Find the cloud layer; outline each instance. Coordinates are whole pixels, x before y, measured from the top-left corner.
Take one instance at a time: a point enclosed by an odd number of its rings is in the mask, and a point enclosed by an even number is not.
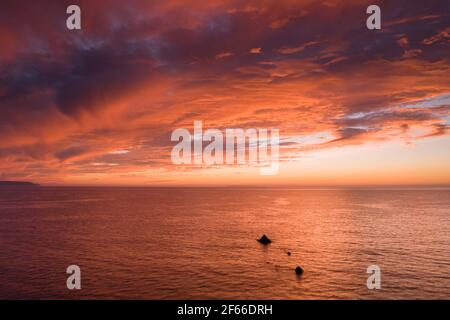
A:
[[[450,123],[450,3],[445,0],[427,2],[405,1],[381,1],[383,30],[373,31],[365,29],[366,9],[371,1],[232,1],[136,1],[77,1],[82,11],[82,31],[68,31],[65,26],[67,1],[16,1],[4,0],[0,7],[0,179],[27,179],[56,183],[72,182],[74,177],[85,177],[85,183],[102,181],[103,176],[115,176],[118,180],[139,177],[141,182],[171,181],[177,172],[188,169],[176,167],[170,163],[170,132],[179,127],[192,128],[193,120],[202,120],[205,126],[213,128],[280,128],[283,160],[290,161],[315,150],[399,139],[407,143],[435,136],[447,136]]]

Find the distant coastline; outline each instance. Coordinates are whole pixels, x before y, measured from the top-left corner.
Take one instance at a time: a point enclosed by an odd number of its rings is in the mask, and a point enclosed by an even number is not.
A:
[[[24,181],[0,181],[0,186],[30,186],[37,187],[41,185],[35,183]]]

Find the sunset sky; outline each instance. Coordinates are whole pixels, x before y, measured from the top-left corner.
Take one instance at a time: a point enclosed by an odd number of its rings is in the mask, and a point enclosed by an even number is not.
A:
[[[231,185],[450,185],[450,1],[351,1],[347,0],[243,1],[228,0],[100,1],[34,1],[2,0],[0,6],[0,180],[22,180],[51,185]],[[170,140],[171,132],[179,127],[192,130],[194,120],[202,120],[204,128],[279,128],[281,142],[279,175],[261,176],[256,165],[213,166],[180,166],[172,163],[170,153],[175,143]],[[366,29],[366,7],[371,4],[380,5],[382,14],[382,30]],[[82,11],[82,30],[68,30],[66,9],[69,4],[78,4]]]

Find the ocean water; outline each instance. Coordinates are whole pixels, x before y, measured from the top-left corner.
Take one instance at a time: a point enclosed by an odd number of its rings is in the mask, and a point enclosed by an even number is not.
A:
[[[0,298],[7,299],[309,299],[450,299],[450,190],[327,190],[224,188],[120,188],[74,187],[4,188],[0,189]],[[81,290],[71,291],[66,288],[66,267],[74,264],[81,267]],[[381,290],[367,289],[368,265],[378,265],[381,270]],[[274,242],[265,247],[255,240],[266,233]],[[306,271],[298,277],[294,271],[297,264]]]

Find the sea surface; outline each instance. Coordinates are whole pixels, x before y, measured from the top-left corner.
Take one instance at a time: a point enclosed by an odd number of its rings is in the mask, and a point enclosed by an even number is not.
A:
[[[450,299],[450,190],[354,190],[348,189],[316,190],[278,188],[166,188],[49,187],[0,187],[0,299],[271,299]],[[66,267],[77,264],[81,269],[81,290],[68,291]],[[381,290],[369,290],[367,286],[367,267],[377,264],[381,271]],[[264,233],[274,242],[266,247],[255,240]],[[297,265],[304,269],[303,275],[297,276],[294,271]]]

